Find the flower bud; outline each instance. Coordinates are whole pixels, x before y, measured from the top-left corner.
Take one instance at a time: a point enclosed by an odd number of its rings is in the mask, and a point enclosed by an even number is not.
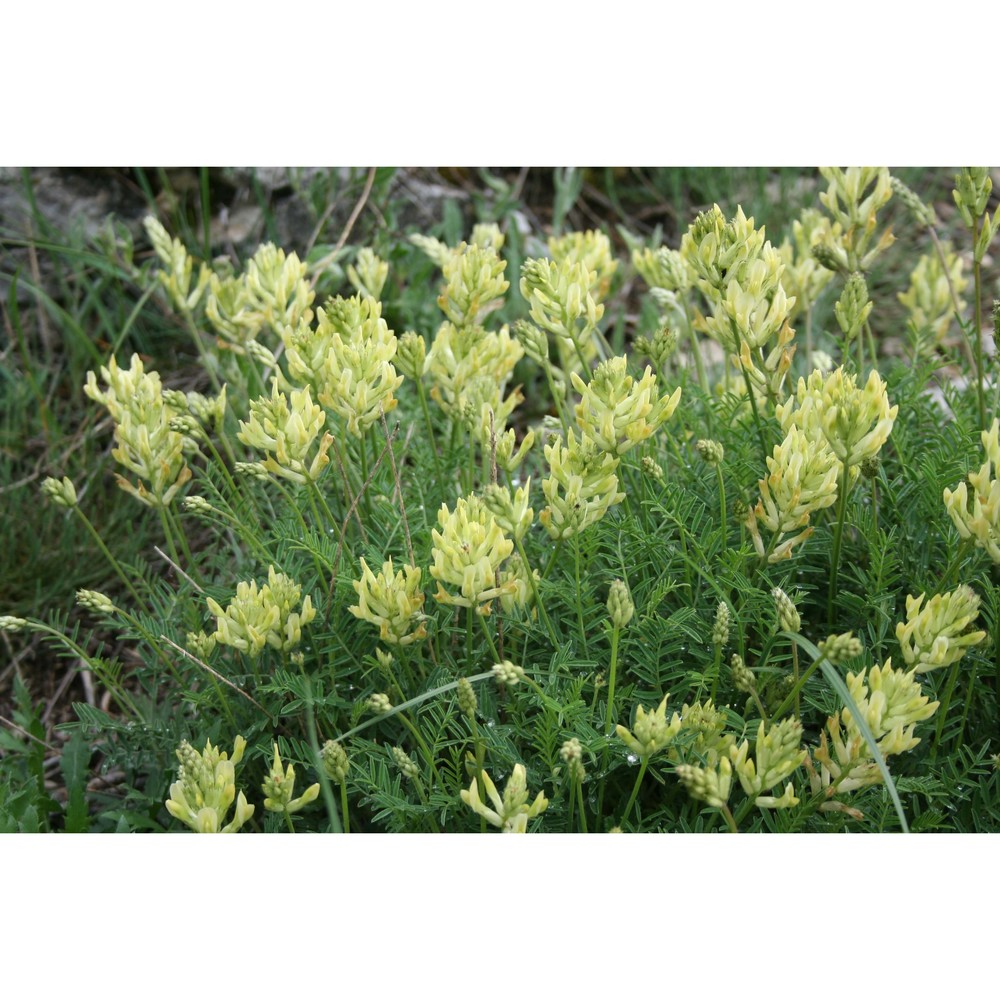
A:
[[[211,515],[217,511],[204,497],[197,495],[186,497],[182,502],[182,509],[186,512],[204,515]]]
[[[322,747],[321,754],[322,765],[327,776],[333,781],[339,784],[344,784],[349,768],[349,759],[347,753],[339,742],[332,740],[327,740]]]
[[[377,714],[387,714],[393,707],[388,696],[383,693],[375,693],[366,700],[366,706],[372,711]]]
[[[641,466],[643,473],[658,482],[663,483],[664,479],[664,473],[662,467],[653,458],[646,456],[641,459]]]
[[[732,680],[734,687],[739,691],[749,694],[756,690],[756,685],[755,678],[752,672],[746,665],[742,657],[738,654],[734,653],[730,661]]]
[[[499,683],[510,685],[514,685],[525,678],[525,672],[522,667],[514,664],[509,660],[505,660],[500,663],[495,664],[492,669],[495,677]]]
[[[819,650],[831,664],[838,665],[861,654],[863,647],[860,641],[850,632],[837,635],[831,635],[825,640],[820,642],[818,646]]]
[[[621,580],[615,580],[611,585],[607,602],[607,607],[614,627],[620,629],[625,627],[633,617],[634,611],[634,605],[630,596],[627,585]]]
[[[426,342],[422,336],[412,331],[407,331],[398,340],[395,361],[396,368],[406,377],[416,381],[421,379],[426,369]]]
[[[722,462],[724,455],[724,449],[722,444],[713,440],[701,439],[697,441],[696,446],[700,456],[706,463],[714,467],[718,465]]]
[[[41,493],[57,505],[69,508],[77,507],[77,496],[74,485],[68,477],[64,477],[61,481],[50,477],[45,479],[41,487]]]
[[[478,704],[478,700],[472,684],[467,678],[463,677],[458,680],[457,695],[458,705],[461,712],[470,719],[474,717]]]
[[[717,607],[715,618],[711,635],[711,641],[713,645],[723,647],[729,642],[730,618],[730,614],[728,606],[724,601],[720,601]]]
[[[76,594],[77,602],[83,608],[105,614],[113,614],[117,609],[113,602],[105,595],[99,592],[90,590],[78,590]]]
[[[419,774],[419,767],[403,749],[397,746],[392,746],[391,752],[394,762],[401,772],[404,778],[411,781],[417,778]]]
[[[6,615],[0,616],[0,631],[15,633],[30,625],[28,620],[14,616]]]
[[[780,588],[774,587],[771,592],[774,600],[780,628],[785,631],[796,633],[801,631],[801,618],[792,599]]]

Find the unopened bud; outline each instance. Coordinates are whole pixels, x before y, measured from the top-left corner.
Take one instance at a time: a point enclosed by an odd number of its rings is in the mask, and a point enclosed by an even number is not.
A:
[[[69,508],[77,507],[77,496],[74,485],[68,477],[63,477],[62,481],[50,477],[45,479],[41,487],[41,493],[57,505]]]
[[[712,466],[717,466],[723,461],[724,453],[724,448],[722,444],[713,440],[701,439],[697,441],[696,446],[700,456],[706,463]]]
[[[76,594],[77,602],[81,607],[101,613],[108,614],[114,613],[117,609],[113,602],[105,595],[99,592],[90,590],[78,590]]]
[[[711,636],[711,640],[713,644],[721,647],[726,645],[729,641],[730,615],[729,609],[727,605],[724,601],[720,601],[717,608]]]
[[[615,580],[611,585],[607,602],[607,607],[614,626],[619,629],[624,628],[634,615],[634,606],[626,584],[621,580]]]
[[[642,458],[641,462],[641,466],[643,473],[661,484],[664,480],[664,473],[662,467],[653,459],[647,456]]]
[[[419,775],[419,769],[417,765],[403,749],[395,745],[391,750],[394,762],[406,779],[412,781]]]
[[[385,693],[376,693],[369,697],[366,702],[367,707],[376,714],[384,714],[390,711],[393,707],[389,698]]]
[[[731,658],[730,664],[733,684],[736,689],[742,692],[749,694],[756,690],[756,685],[754,676],[752,672],[746,665],[742,657],[738,654],[734,653]]]
[[[838,665],[861,654],[863,647],[860,641],[850,632],[837,635],[831,635],[825,640],[820,642],[818,646],[819,650],[831,664]]]
[[[505,660],[500,663],[495,664],[492,669],[495,677],[499,683],[510,685],[514,685],[525,678],[525,672],[522,667],[514,664],[509,660]]]
[[[426,356],[426,343],[423,337],[412,331],[408,331],[398,339],[395,360],[395,367],[406,377],[416,381],[424,375]]]
[[[776,611],[781,629],[789,632],[798,633],[801,629],[801,618],[793,601],[781,588],[775,587],[771,592],[775,602]]]
[[[331,780],[341,784],[345,781],[349,767],[349,759],[346,752],[339,742],[328,740],[324,744],[321,751],[321,758],[324,771]]]
[[[472,684],[467,678],[463,677],[458,680],[457,695],[458,703],[460,711],[468,718],[473,718],[477,709],[478,703],[477,697]]]

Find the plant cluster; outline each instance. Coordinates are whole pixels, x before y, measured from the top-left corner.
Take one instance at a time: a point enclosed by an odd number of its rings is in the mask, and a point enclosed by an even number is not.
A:
[[[322,274],[269,242],[240,267],[197,259],[153,217],[145,224],[157,260],[148,277],[195,345],[209,391],[182,391],[135,354],[109,356],[82,389],[108,416],[119,488],[154,514],[172,573],[152,581],[114,557],[70,477],[47,478],[41,492],[92,536],[120,582],[121,596],[81,589],[77,603],[125,644],[129,656],[106,656],[46,617],[2,616],[0,630],[37,632],[70,651],[110,693],[108,706],[79,705],[74,745],[93,744],[128,775],[128,796],[106,810],[117,829],[487,831],[947,829],[958,813],[969,827],[996,828],[977,796],[988,795],[1000,673],[999,390],[987,380],[980,315],[981,268],[997,227],[987,171],[962,171],[954,196],[971,235],[976,304],[967,316],[962,253],[936,240],[933,211],[884,168],[822,169],[822,189],[779,246],[739,207],[700,212],[675,246],[632,244],[631,267],[647,286],[640,325],[626,344],[604,321],[627,270],[604,232],[555,234],[511,274],[501,227],[485,221],[456,243],[419,233],[384,247],[360,247],[326,299],[316,293]],[[907,365],[896,362],[875,334],[868,277],[894,244],[886,209],[896,196],[933,244],[909,275]],[[415,285],[421,254],[441,273],[432,292]],[[399,304],[419,294],[435,297],[436,320]],[[946,376],[964,365],[967,389]],[[313,782],[296,797],[296,773]]]

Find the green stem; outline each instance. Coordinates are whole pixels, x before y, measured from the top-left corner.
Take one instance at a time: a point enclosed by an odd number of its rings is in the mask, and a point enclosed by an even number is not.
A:
[[[792,641],[793,675],[793,679],[794,683],[793,687],[795,720],[801,722],[799,678],[800,669],[797,648],[797,644]]]
[[[556,560],[562,545],[563,539],[559,538],[556,543],[543,571],[541,579],[544,581],[548,576]]]
[[[294,826],[287,808],[286,807],[283,811],[286,825],[289,832],[293,834],[295,833]]]
[[[343,830],[345,834],[350,832],[350,827],[348,806],[347,789],[346,781],[340,783],[341,811]]]
[[[614,702],[620,629],[617,625],[613,624],[611,642],[611,654],[605,727],[606,731],[614,722]]]
[[[414,737],[430,767],[436,782],[440,783],[440,776],[430,749],[420,733],[419,729],[413,724],[405,713],[399,713],[400,720],[408,729]]]
[[[940,592],[947,590],[955,573],[959,570],[973,544],[972,539],[963,539],[959,546],[955,556],[949,565],[938,586]]]
[[[442,472],[439,453],[430,413],[426,398],[426,394],[423,387],[422,381],[417,380],[418,395],[423,413],[428,432],[428,438],[433,456],[437,484],[440,485],[442,481]]]
[[[716,471],[719,485],[720,505],[720,522],[722,526],[722,530],[723,544],[726,545],[728,533],[726,495],[724,481],[721,468],[721,463],[716,465]]]
[[[982,335],[981,296],[981,262],[974,257],[975,326],[974,333],[974,342],[976,369],[976,385],[980,427],[981,432],[986,429],[985,400],[983,380],[984,374]],[[979,235],[979,218],[973,218],[973,241],[974,255]]]
[[[704,361],[696,333],[692,324],[685,295],[681,302],[687,328],[691,341],[691,346],[695,361],[699,384],[704,395],[709,399],[711,394],[708,382]],[[711,411],[709,407],[710,431],[711,429]]]
[[[761,448],[764,465],[769,454],[764,431],[757,405],[755,396],[749,374],[741,361],[740,367],[744,380]],[[737,355],[739,355],[742,345],[738,329],[734,322],[732,326],[737,346]]]
[[[75,506],[73,510],[85,525],[101,551],[138,606],[144,608],[144,603],[117,560],[108,548],[92,523],[79,507]]]
[[[576,607],[581,641],[585,652],[589,654],[582,604],[580,561],[580,554],[579,533],[574,533],[575,551],[575,575]]]
[[[846,516],[846,504],[849,488],[849,468],[844,462],[841,483],[841,490],[831,563],[831,568],[828,593],[828,606],[827,611],[828,629],[832,630],[834,617],[834,603],[837,592],[837,581],[844,524]]]
[[[582,833],[587,834],[588,828],[585,811],[585,805],[582,788],[582,782],[574,782],[579,803],[580,825],[581,823]]]
[[[370,497],[369,492],[369,479],[367,449],[367,430],[361,434],[359,442],[359,448],[360,454],[363,501],[366,517],[371,521],[372,514]]]
[[[176,566],[181,566],[181,561],[178,555],[171,530],[167,518],[165,509],[161,506],[157,508],[162,528],[170,555]]]
[[[623,823],[627,820],[630,815],[638,794],[640,786],[648,765],[648,756],[643,756],[641,762],[640,768],[630,797],[624,811],[622,818]]]
[[[735,820],[727,804],[723,803],[720,809],[727,823],[727,825],[731,833],[738,833],[739,831]]]
[[[962,716],[958,733],[955,742],[955,747],[960,749],[963,743],[966,724],[973,698],[978,671],[978,661],[973,660],[967,687],[967,692],[964,702]]]
[[[494,663],[500,663],[501,659],[494,640],[486,623],[485,616],[477,615],[490,648],[492,654],[494,658]]]
[[[714,646],[714,665],[711,690],[710,693],[710,700],[715,703],[721,671],[721,663],[722,645],[717,642]]]
[[[957,682],[961,661],[959,660],[952,665],[938,714],[935,736],[935,743],[930,756],[932,763],[937,757],[950,705]]]
[[[558,647],[558,640],[553,626],[547,614],[538,589],[538,584],[536,580],[523,545],[523,541],[515,535],[514,540],[530,585],[535,603],[539,611],[554,647]]]

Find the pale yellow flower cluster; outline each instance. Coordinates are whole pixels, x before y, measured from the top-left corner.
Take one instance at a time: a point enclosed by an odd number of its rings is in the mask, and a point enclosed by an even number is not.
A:
[[[940,705],[924,696],[915,670],[904,671],[893,669],[890,659],[882,666],[847,674],[847,686],[852,698],[870,730],[883,757],[901,753],[914,748],[920,741],[914,735],[915,724],[931,717]],[[820,766],[819,772],[811,770],[810,783],[813,793],[823,792],[829,796],[882,782],[882,775],[869,750],[850,709],[844,709],[827,720],[826,731],[820,733],[820,746],[813,754]],[[846,811],[842,803],[828,800],[820,809]]]
[[[316,481],[330,460],[327,454],[334,440],[327,431],[321,434],[327,417],[322,408],[313,402],[309,387],[291,391],[288,397],[278,389],[278,378],[272,381],[272,394],[270,398],[261,397],[250,402],[250,420],[240,422],[239,440],[248,446],[268,453],[266,460],[260,464],[262,471],[301,484]]]
[[[896,634],[906,665],[916,673],[923,673],[953,664],[962,658],[968,649],[982,642],[986,636],[985,631],[969,629],[979,613],[980,598],[968,585],[961,585],[953,591],[935,595],[925,604],[925,595],[906,597],[906,621],[897,623]]]
[[[960,483],[953,491],[946,488],[943,492],[945,506],[961,538],[974,541],[977,546],[984,549],[995,563],[1000,564],[1000,480],[994,478],[1000,467],[1000,422],[994,420],[989,430],[982,432],[981,438],[987,459],[977,472],[969,472],[967,478],[972,487],[971,510],[969,491],[965,483]]]
[[[885,384],[874,370],[863,388],[857,387],[855,375],[846,375],[842,367],[825,376],[817,369],[806,379],[800,378],[796,393],[774,411],[786,436],[767,460],[769,476],[759,482],[762,497],[746,521],[759,554],[773,562],[790,556],[793,548],[811,535],[810,515],[835,503],[846,480],[848,490],[856,479],[861,462],[877,455],[891,432],[899,407],[889,405]],[[766,549],[759,535],[758,524],[765,527],[776,536]],[[796,536],[782,541],[782,535],[798,531]]]
[[[336,413],[345,421],[349,432],[359,437],[385,414],[393,410],[398,404],[394,394],[403,380],[392,363],[397,349],[397,339],[381,316],[381,304],[371,297],[358,295],[350,298],[335,297],[317,311],[318,322],[314,329],[304,320],[295,327],[286,326],[282,334],[285,345],[289,377],[295,383],[312,387],[319,402]]]
[[[667,703],[669,695],[665,695],[656,709],[648,712],[641,704],[637,707],[635,721],[631,730],[620,724],[616,726],[616,734],[637,757],[648,757],[670,745],[677,737],[682,727],[682,718],[675,712],[668,722],[667,715]]]
[[[316,783],[307,788],[300,797],[294,797],[295,770],[290,762],[284,770],[277,746],[274,742],[273,747],[273,763],[262,785],[262,791],[265,797],[263,803],[266,810],[290,814],[294,813],[317,798],[320,792],[320,784]]]
[[[893,190],[888,169],[872,167],[820,167],[820,173],[828,183],[828,189],[818,196],[838,228],[830,230],[819,244],[824,252],[826,266],[844,273],[868,271],[877,256],[895,241],[890,230],[886,229],[875,239],[878,224],[877,213],[892,198]]]
[[[513,552],[514,543],[507,538],[494,516],[479,497],[458,498],[453,512],[443,503],[438,513],[439,530],[433,529],[432,565],[429,572],[438,583],[436,598],[439,602],[450,605],[475,608],[478,614],[489,615],[493,598],[514,592],[516,588],[512,581],[500,582],[500,566]],[[457,589],[457,594],[444,590],[443,583]]]
[[[767,458],[769,476],[759,481],[760,497],[756,506],[749,514],[746,522],[758,554],[772,563],[791,556],[794,547],[805,541],[815,529],[808,524],[812,515],[836,502],[839,465],[830,448],[820,447],[793,424],[782,442],[774,447],[773,454]],[[769,552],[765,547],[757,525],[767,529],[773,536]]]
[[[408,645],[425,637],[426,631],[421,612],[425,597],[420,588],[422,570],[406,563],[395,573],[391,557],[385,561],[380,572],[375,574],[362,557],[362,579],[352,583],[358,597],[358,604],[347,608],[352,614],[377,626],[380,631],[380,640],[392,644]]]
[[[84,390],[87,395],[107,408],[115,423],[115,447],[111,454],[124,467],[139,477],[138,484],[133,484],[120,475],[115,476],[119,486],[149,506],[166,508],[193,473],[184,461],[185,435],[171,429],[171,422],[181,414],[165,401],[158,373],[144,371],[141,359],[135,353],[127,370],[119,368],[115,357],[100,371],[107,390],[98,389],[96,373],[89,372]]]
[[[656,377],[648,366],[638,383],[627,371],[627,357],[619,356],[600,363],[593,372],[589,383],[585,383],[575,371],[571,373],[573,384],[582,397],[575,409],[577,423],[582,433],[611,455],[620,455],[649,438],[674,412],[680,400],[681,392],[680,386],[669,396],[659,397]]]
[[[481,770],[486,795],[493,806],[492,810],[481,800],[477,776],[472,777],[470,788],[461,790],[460,795],[463,802],[489,823],[505,833],[526,833],[528,821],[544,812],[549,803],[543,792],[539,792],[529,806],[526,773],[524,766],[518,762],[514,767],[505,787],[502,800],[489,774]]]
[[[780,279],[788,300],[792,304],[787,317],[790,323],[814,304],[822,291],[832,278],[833,272],[823,267],[815,258],[812,252],[813,247],[822,242],[831,234],[839,236],[840,223],[831,223],[818,210],[809,208],[803,211],[800,217],[792,223],[792,239],[783,241],[778,251],[785,266]]]
[[[531,319],[539,329],[555,338],[562,371],[582,370],[588,368],[598,353],[594,335],[605,309],[592,290],[599,283],[583,261],[566,258],[560,264],[554,260],[530,258],[523,263],[519,288],[523,297],[528,302]]]
[[[943,343],[954,320],[956,310],[955,299],[968,287],[968,279],[963,276],[963,259],[946,244],[942,248],[947,270],[936,252],[922,255],[911,274],[907,291],[896,294],[897,298],[907,311],[909,323],[919,349],[925,352]],[[964,300],[957,298],[957,308],[961,311],[965,306]]]
[[[695,324],[719,343],[729,354],[733,363],[745,370],[755,392],[771,398],[777,397],[792,361],[794,333],[788,323],[795,300],[787,296],[781,280],[786,266],[781,253],[764,239],[764,229],[755,229],[753,217],[747,218],[739,207],[736,217],[728,222],[717,205],[698,216],[682,238],[680,251],[697,280],[698,286],[708,301],[712,313]]]
[[[753,758],[749,758],[749,742],[745,740],[738,746],[731,749],[731,760],[744,792],[754,799],[754,804],[761,808],[789,808],[799,804],[791,782],[786,783],[782,796],[778,797],[762,794],[784,782],[805,760],[808,752],[801,747],[802,725],[793,718],[787,718],[767,728],[762,720],[759,724]]]
[[[225,609],[212,598],[206,598],[209,611],[216,617],[217,627],[214,637],[218,643],[235,648],[256,658],[267,645],[279,651],[289,651],[301,642],[301,630],[317,616],[309,595],[305,596],[299,609],[301,586],[284,574],[275,572],[273,565],[268,571],[268,582],[258,589],[256,581],[238,582],[236,595]]]
[[[247,742],[240,736],[236,736],[232,757],[206,741],[205,750],[199,753],[185,740],[176,752],[180,765],[178,780],[171,784],[166,806],[169,813],[196,832],[205,833],[229,833],[238,831],[253,815],[255,807],[248,804],[242,791],[237,795],[235,779],[235,765],[241,761]],[[222,825],[235,799],[236,803],[235,817],[227,824]]]
[[[565,445],[559,437],[543,448],[549,467],[549,476],[542,481],[542,490],[548,504],[538,518],[551,536],[556,539],[567,538],[582,531],[602,518],[611,505],[621,502],[626,495],[618,492],[618,479],[615,471],[620,461],[616,455],[603,449],[586,436],[578,439],[570,429]]]
[[[380,300],[381,293],[388,276],[388,263],[379,258],[370,247],[363,247],[358,253],[355,265],[348,265],[346,271],[347,277],[360,295],[376,300]]]
[[[606,297],[610,289],[612,279],[617,267],[608,236],[602,232],[591,230],[583,232],[572,232],[559,236],[551,236],[548,241],[548,250],[553,261],[558,265],[579,263],[585,266],[590,276],[589,291],[598,303]]]
[[[200,264],[198,276],[192,289],[192,282],[194,261],[178,238],[172,239],[159,221],[149,215],[144,221],[146,232],[164,269],[159,271],[157,276],[175,307],[182,312],[190,315],[198,306],[209,285],[211,273],[204,263]]]

